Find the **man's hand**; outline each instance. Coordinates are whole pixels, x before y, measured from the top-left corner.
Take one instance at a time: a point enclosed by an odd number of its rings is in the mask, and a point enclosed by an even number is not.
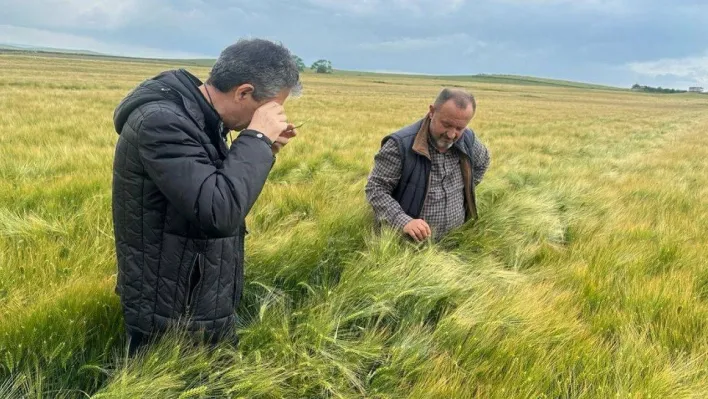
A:
[[[272,146],[272,151],[274,156],[278,154],[278,153],[289,141],[291,139],[297,135],[297,130],[293,124],[288,124],[287,129],[283,132],[278,137],[274,142]]]
[[[278,138],[288,129],[287,119],[283,106],[275,102],[270,102],[263,105],[256,110],[250,123],[248,128],[259,132],[266,136],[274,143],[278,140]]]
[[[419,242],[423,241],[433,235],[429,226],[424,220],[420,219],[414,219],[407,224],[403,227],[403,231],[414,239]]]

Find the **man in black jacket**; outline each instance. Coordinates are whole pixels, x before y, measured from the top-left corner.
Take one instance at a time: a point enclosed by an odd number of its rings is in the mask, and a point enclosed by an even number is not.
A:
[[[232,334],[236,308],[242,295],[245,227],[245,218],[261,192],[275,159],[275,155],[296,133],[293,125],[288,123],[282,105],[288,96],[300,89],[299,74],[290,52],[284,47],[265,40],[240,40],[222,52],[205,83],[183,69],[164,72],[142,83],[125,98],[115,110],[114,125],[119,137],[116,148],[113,173],[113,218],[118,268],[117,291],[122,304],[130,353],[180,321],[188,330],[201,333],[212,343]],[[228,149],[226,142],[226,133],[231,130],[242,131]]]

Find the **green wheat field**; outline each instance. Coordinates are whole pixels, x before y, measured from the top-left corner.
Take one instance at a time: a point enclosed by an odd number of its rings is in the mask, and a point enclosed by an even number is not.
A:
[[[290,121],[304,123],[297,138],[283,150],[248,221],[246,288],[238,313],[241,344],[211,350],[191,345],[175,333],[136,358],[126,360],[121,310],[114,289],[116,270],[111,217],[112,159],[117,135],[112,128],[112,113],[119,100],[141,81],[169,68],[185,67],[203,79],[209,74],[205,66],[106,58],[0,54],[0,398],[689,398],[708,398],[708,96],[647,94],[551,80],[495,77],[443,78],[347,73],[303,74],[304,95],[285,104]],[[481,219],[454,232],[441,243],[417,246],[388,231],[376,236],[363,189],[382,136],[422,117],[442,86],[466,87],[478,97],[479,111],[470,125],[489,148],[493,162],[478,192]]]

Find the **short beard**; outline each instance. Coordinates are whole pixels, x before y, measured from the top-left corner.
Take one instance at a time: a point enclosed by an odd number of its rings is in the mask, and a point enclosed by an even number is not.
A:
[[[448,141],[447,140],[443,141],[443,140],[436,139],[438,140],[434,140],[436,146],[439,150],[441,149],[448,150],[454,146],[455,142],[453,141],[446,143],[444,143]]]

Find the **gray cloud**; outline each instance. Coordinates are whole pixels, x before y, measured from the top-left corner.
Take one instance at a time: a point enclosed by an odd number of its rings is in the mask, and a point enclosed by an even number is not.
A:
[[[433,0],[367,0],[351,1],[329,0],[309,0],[310,4],[352,14],[365,15],[379,13],[384,13],[389,11],[402,12],[410,12],[419,15],[425,15],[429,14],[438,15],[443,15],[455,11],[465,4],[467,0],[449,0],[445,1]]]
[[[533,7],[552,7],[561,6],[567,9],[578,11],[589,10],[599,11],[605,13],[624,13],[632,11],[635,8],[632,0],[496,0],[500,2]]]
[[[432,48],[440,46],[457,45],[465,45],[472,40],[470,36],[464,33],[419,38],[401,38],[392,40],[366,43],[362,43],[358,47],[364,50],[381,51],[387,52],[394,51],[414,51]]]

